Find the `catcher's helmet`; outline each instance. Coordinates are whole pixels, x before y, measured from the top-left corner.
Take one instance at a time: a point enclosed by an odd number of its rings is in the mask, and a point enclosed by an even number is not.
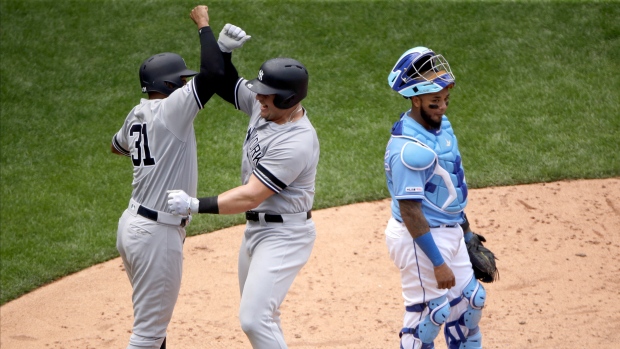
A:
[[[144,61],[140,67],[139,73],[140,81],[143,93],[150,92],[159,92],[166,95],[170,95],[176,89],[183,86],[182,77],[189,77],[198,74],[197,72],[187,69],[185,62],[180,55],[173,53],[161,53],[150,57]],[[172,84],[173,88],[167,87],[166,82]]]
[[[246,82],[246,86],[252,91],[258,94],[267,95],[275,94],[274,105],[280,109],[287,109],[292,107],[306,97],[307,93],[309,76],[306,67],[296,60],[289,58],[275,58],[269,60],[262,64],[256,79]]]
[[[437,54],[428,48],[424,47],[416,47],[407,51],[399,58],[388,77],[388,82],[391,88],[402,95],[407,98],[419,95],[438,92],[447,87],[455,84],[455,78],[447,61],[443,56]]]

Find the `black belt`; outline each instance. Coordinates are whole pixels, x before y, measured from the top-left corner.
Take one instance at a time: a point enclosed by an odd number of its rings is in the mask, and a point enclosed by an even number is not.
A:
[[[282,215],[276,214],[266,214],[265,213],[264,218],[266,222],[275,223],[283,223],[283,219]],[[253,221],[260,221],[259,216],[259,212],[249,211],[245,212],[246,220]],[[311,219],[312,215],[311,211],[307,211],[307,219]]]
[[[158,212],[154,210],[152,210],[141,205],[140,205],[137,210],[137,214],[148,219],[158,222]],[[180,227],[185,227],[187,220],[188,219],[182,217]]]

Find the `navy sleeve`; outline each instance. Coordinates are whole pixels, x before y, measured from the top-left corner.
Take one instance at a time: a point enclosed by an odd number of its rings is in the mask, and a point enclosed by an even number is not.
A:
[[[222,57],[224,61],[224,75],[220,82],[215,88],[215,91],[221,98],[237,107],[235,101],[236,88],[239,77],[238,73],[236,69],[232,63],[232,53],[221,53]]]
[[[224,75],[224,60],[220,51],[213,33],[210,27],[208,26],[200,28],[199,32],[201,47],[201,53],[200,70],[199,74],[194,77],[195,88],[201,105],[205,105],[215,92],[215,87],[222,79]]]

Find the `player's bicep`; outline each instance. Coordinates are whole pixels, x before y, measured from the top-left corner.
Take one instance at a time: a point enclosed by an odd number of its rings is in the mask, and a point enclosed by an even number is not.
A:
[[[429,228],[427,221],[423,213],[422,208],[421,200],[416,200],[405,199],[401,200],[398,200],[401,216],[405,224],[412,235],[413,236],[419,236],[427,232]]]
[[[255,197],[255,200],[260,203],[264,202],[268,198],[277,193],[273,189],[266,185],[261,181],[253,174],[249,178],[247,185]]]
[[[196,94],[197,102],[199,105],[199,109],[203,109],[206,104],[215,93],[215,85],[212,80],[208,80],[204,75],[198,74],[189,82],[195,85],[194,89]]]

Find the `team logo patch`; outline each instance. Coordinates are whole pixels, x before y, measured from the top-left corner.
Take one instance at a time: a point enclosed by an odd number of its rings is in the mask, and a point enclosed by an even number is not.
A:
[[[263,73],[262,69],[260,70],[259,71],[258,76],[258,80],[262,81],[264,73]]]
[[[406,187],[405,190],[406,192],[411,193],[416,193],[423,192],[423,188],[421,187]]]

